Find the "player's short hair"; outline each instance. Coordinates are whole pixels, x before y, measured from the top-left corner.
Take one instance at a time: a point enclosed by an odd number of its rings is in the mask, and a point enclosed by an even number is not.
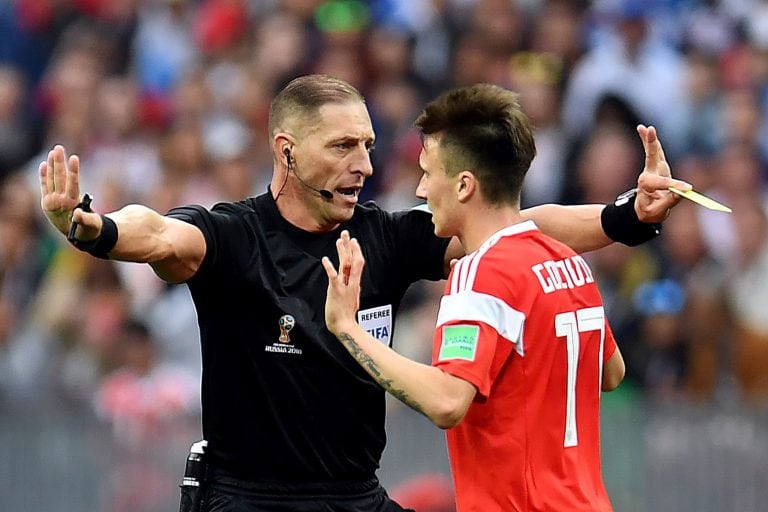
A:
[[[423,137],[434,135],[438,137],[446,172],[451,176],[463,170],[470,170],[477,178],[484,196],[490,203],[497,204],[501,203],[518,204],[524,177],[536,153],[532,124],[520,107],[517,93],[492,84],[478,84],[450,90],[427,105],[415,122]]]
[[[331,103],[343,103],[354,101],[365,103],[363,96],[355,87],[343,80],[326,75],[318,74],[313,74],[296,78],[289,82],[276,96],[271,103],[268,126],[270,136],[274,136],[277,132],[290,129],[289,125],[297,121],[302,122],[311,121],[323,105]]]

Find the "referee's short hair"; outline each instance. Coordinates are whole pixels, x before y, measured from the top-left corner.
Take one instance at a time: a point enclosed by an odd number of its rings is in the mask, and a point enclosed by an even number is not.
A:
[[[270,107],[268,127],[271,136],[280,131],[286,130],[288,125],[294,118],[304,120],[311,119],[318,111],[321,106],[331,103],[343,103],[353,101],[365,103],[363,95],[353,86],[344,80],[321,74],[313,74],[299,77],[292,80],[281,90],[273,100]]]

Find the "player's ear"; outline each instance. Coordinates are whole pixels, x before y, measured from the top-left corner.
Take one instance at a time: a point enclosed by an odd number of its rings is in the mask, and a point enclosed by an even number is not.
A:
[[[457,198],[461,203],[468,201],[477,191],[478,184],[475,175],[469,171],[460,171],[456,185]]]

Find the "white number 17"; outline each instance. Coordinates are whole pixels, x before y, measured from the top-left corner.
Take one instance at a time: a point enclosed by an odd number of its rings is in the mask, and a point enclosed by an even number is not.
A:
[[[559,314],[555,316],[555,323],[556,337],[566,337],[567,357],[567,379],[566,424],[564,442],[564,447],[578,446],[576,419],[576,382],[580,349],[580,333],[590,331],[600,331],[599,362],[599,377],[597,385],[598,394],[601,387],[602,373],[602,359],[605,330],[605,316],[603,307],[592,307]]]

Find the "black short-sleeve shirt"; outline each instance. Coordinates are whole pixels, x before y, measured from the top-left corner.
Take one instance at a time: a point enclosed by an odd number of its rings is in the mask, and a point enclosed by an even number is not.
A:
[[[430,214],[415,209],[390,214],[371,202],[356,206],[353,218],[331,233],[308,233],[287,222],[279,213],[270,192],[241,202],[216,204],[210,211],[198,206],[175,208],[167,215],[196,225],[204,235],[208,251],[196,275],[187,282],[195,304],[201,336],[203,367],[202,389],[203,429],[213,465],[249,480],[295,482],[354,481],[373,477],[385,444],[384,419],[385,410],[384,393],[325,327],[324,314],[327,279],[320,259],[326,255],[337,265],[335,242],[343,228],[360,241],[366,264],[362,280],[361,305],[357,320],[379,341],[389,344],[396,310],[408,286],[418,279],[437,280],[443,278],[443,262],[448,240],[435,237]]]

